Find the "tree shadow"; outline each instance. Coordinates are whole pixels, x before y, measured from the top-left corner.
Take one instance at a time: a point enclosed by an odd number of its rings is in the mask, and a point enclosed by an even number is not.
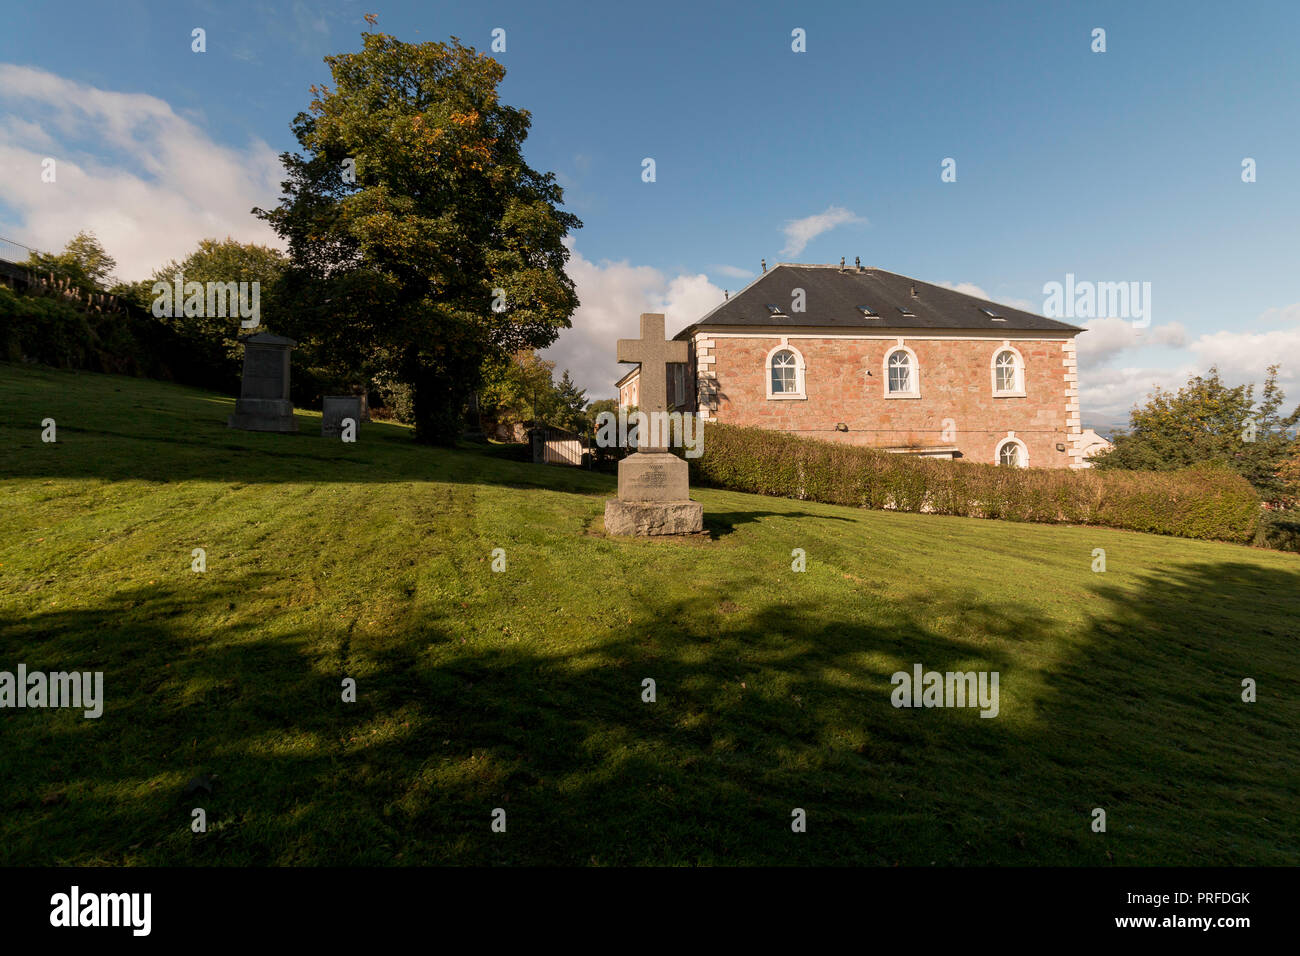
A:
[[[579,639],[516,642],[507,635],[465,635],[449,612],[409,612],[391,632],[364,635],[345,617],[312,626],[269,625],[226,615],[266,581],[256,572],[212,587],[134,589],[89,608],[56,609],[0,620],[2,658],[36,669],[104,670],[108,705],[97,722],[67,712],[6,711],[0,762],[0,864],[869,864],[1294,864],[1300,857],[1295,765],[1300,693],[1294,663],[1299,573],[1221,562],[1152,571],[1139,592],[1099,584],[1092,615],[1076,630],[1050,624],[1015,598],[985,602],[960,585],[880,603],[864,585],[859,608],[818,601],[781,587],[761,607],[743,608],[728,601],[734,581],[700,585],[671,601],[650,594],[628,623],[591,629]],[[974,709],[894,708],[890,675],[918,663],[928,670],[999,671],[1000,713],[986,720]],[[179,788],[198,771],[219,775],[214,793],[185,801]],[[192,804],[208,809],[208,833],[189,832]],[[1240,678],[1258,679],[1260,701],[1241,702]],[[341,701],[342,677],[358,680],[357,703]],[[1089,829],[1094,807],[1107,809],[1108,832]],[[808,812],[807,834],[790,830],[795,807]],[[494,807],[507,813],[506,834],[489,829]],[[655,702],[644,701],[646,678],[655,681]]]
[[[718,540],[735,531],[738,526],[750,523],[761,522],[765,519],[809,519],[848,522],[854,520],[849,517],[827,513],[814,514],[800,511],[778,511],[756,510],[737,511],[731,510],[706,510],[704,516],[704,528],[712,540]]]

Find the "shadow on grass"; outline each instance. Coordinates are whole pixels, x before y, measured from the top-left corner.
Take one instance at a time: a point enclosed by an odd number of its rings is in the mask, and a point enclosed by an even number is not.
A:
[[[403,628],[380,639],[355,639],[346,621],[312,634],[222,622],[260,582],[254,574],[221,587],[123,592],[104,604],[0,621],[0,660],[46,670],[104,670],[108,704],[97,722],[65,712],[6,710],[0,762],[0,862],[11,864],[502,864],[1295,864],[1300,858],[1295,768],[1300,694],[1294,663],[1298,574],[1229,563],[1164,570],[1137,593],[1101,586],[1091,620],[1076,632],[1046,627],[1035,612],[1013,601],[977,604],[958,586],[864,615],[780,594],[755,611],[725,610],[721,586],[655,604],[617,633],[576,642],[514,643],[500,634],[467,642],[450,637],[443,622],[410,612]],[[998,670],[1002,712],[985,720],[974,710],[893,708],[889,675],[917,663],[934,670]],[[200,771],[219,775],[213,795],[182,801],[181,786]],[[189,810],[207,809],[210,831],[192,835]],[[1259,702],[1241,702],[1241,678],[1258,680]],[[1090,832],[1092,808],[1107,809],[1108,833]],[[344,675],[358,679],[357,703],[339,699]],[[808,811],[808,833],[791,833],[792,809]],[[907,610],[924,607],[932,620],[954,620],[942,633]],[[490,832],[491,812],[506,809],[507,834]],[[657,701],[641,700],[646,678],[656,681]]]
[[[817,520],[850,522],[855,520],[847,516],[830,513],[813,514],[799,511],[743,511],[730,510],[726,511],[706,511],[704,517],[704,529],[712,539],[716,540],[734,531],[737,526],[760,521],[765,518],[788,519],[813,518]]]
[[[581,493],[612,492],[617,483],[612,476],[583,469],[536,465],[488,453],[481,444],[458,450],[416,445],[408,427],[388,422],[362,423],[355,444],[319,436],[320,416],[296,413],[297,434],[246,432],[226,427],[226,417],[233,409],[233,400],[173,387],[155,405],[132,400],[137,394],[129,387],[121,394],[111,386],[114,376],[98,376],[111,384],[102,386],[101,402],[92,409],[54,395],[22,396],[17,414],[0,426],[0,437],[12,451],[0,466],[0,478],[53,478],[171,482],[193,480],[238,483],[393,483],[434,480],[525,488],[557,488]],[[57,443],[43,443],[39,422],[48,417],[57,420]]]

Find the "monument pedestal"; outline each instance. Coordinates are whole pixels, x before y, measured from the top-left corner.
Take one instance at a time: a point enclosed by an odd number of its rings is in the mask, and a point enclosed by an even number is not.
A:
[[[688,466],[685,461],[666,451],[636,452],[620,462],[618,468],[618,498],[607,500],[605,511],[605,529],[608,534],[644,536],[691,534],[703,531],[702,504],[689,500]]]
[[[293,414],[292,401],[279,399],[258,399],[242,398],[237,400],[234,413],[228,417],[228,427],[245,430],[290,433],[297,432],[297,427]]]
[[[297,429],[289,393],[290,379],[290,351],[296,343],[292,339],[263,332],[241,337],[245,350],[240,396],[236,403],[234,413],[228,417],[228,427],[245,430],[287,433],[295,433]]]

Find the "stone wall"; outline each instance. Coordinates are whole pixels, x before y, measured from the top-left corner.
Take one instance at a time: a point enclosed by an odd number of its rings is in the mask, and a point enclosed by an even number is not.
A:
[[[957,446],[961,458],[995,463],[998,445],[1009,436],[1023,443],[1032,467],[1082,467],[1075,345],[1069,337],[964,336],[958,332],[943,334],[790,336],[697,330],[691,340],[699,411],[709,419],[728,424],[772,428],[811,437],[886,448]],[[804,398],[770,398],[767,393],[768,355],[783,344],[803,357]],[[914,353],[919,377],[919,398],[886,397],[886,354],[900,344]],[[1023,359],[1024,397],[994,397],[993,356],[1009,344]],[[950,419],[955,434],[944,435],[945,419]]]

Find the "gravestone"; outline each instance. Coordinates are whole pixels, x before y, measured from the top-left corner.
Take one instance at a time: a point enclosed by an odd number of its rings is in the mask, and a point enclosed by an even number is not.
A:
[[[699,533],[703,528],[702,505],[689,499],[688,463],[665,448],[644,447],[620,461],[618,468],[618,498],[606,500],[605,525],[607,534],[645,536]],[[667,412],[666,372],[668,363],[686,363],[689,356],[686,342],[664,340],[664,315],[643,313],[640,317],[641,339],[617,341],[618,362],[640,363],[640,395],[638,409],[648,414]]]
[[[321,436],[326,437],[337,438],[341,436],[344,418],[351,418],[357,430],[364,417],[363,395],[327,395],[322,398],[322,413]]]
[[[290,351],[297,343],[292,339],[263,332],[239,338],[245,347],[245,353],[240,396],[236,403],[235,412],[228,419],[228,427],[245,430],[295,433],[297,429],[289,396],[290,378]]]

